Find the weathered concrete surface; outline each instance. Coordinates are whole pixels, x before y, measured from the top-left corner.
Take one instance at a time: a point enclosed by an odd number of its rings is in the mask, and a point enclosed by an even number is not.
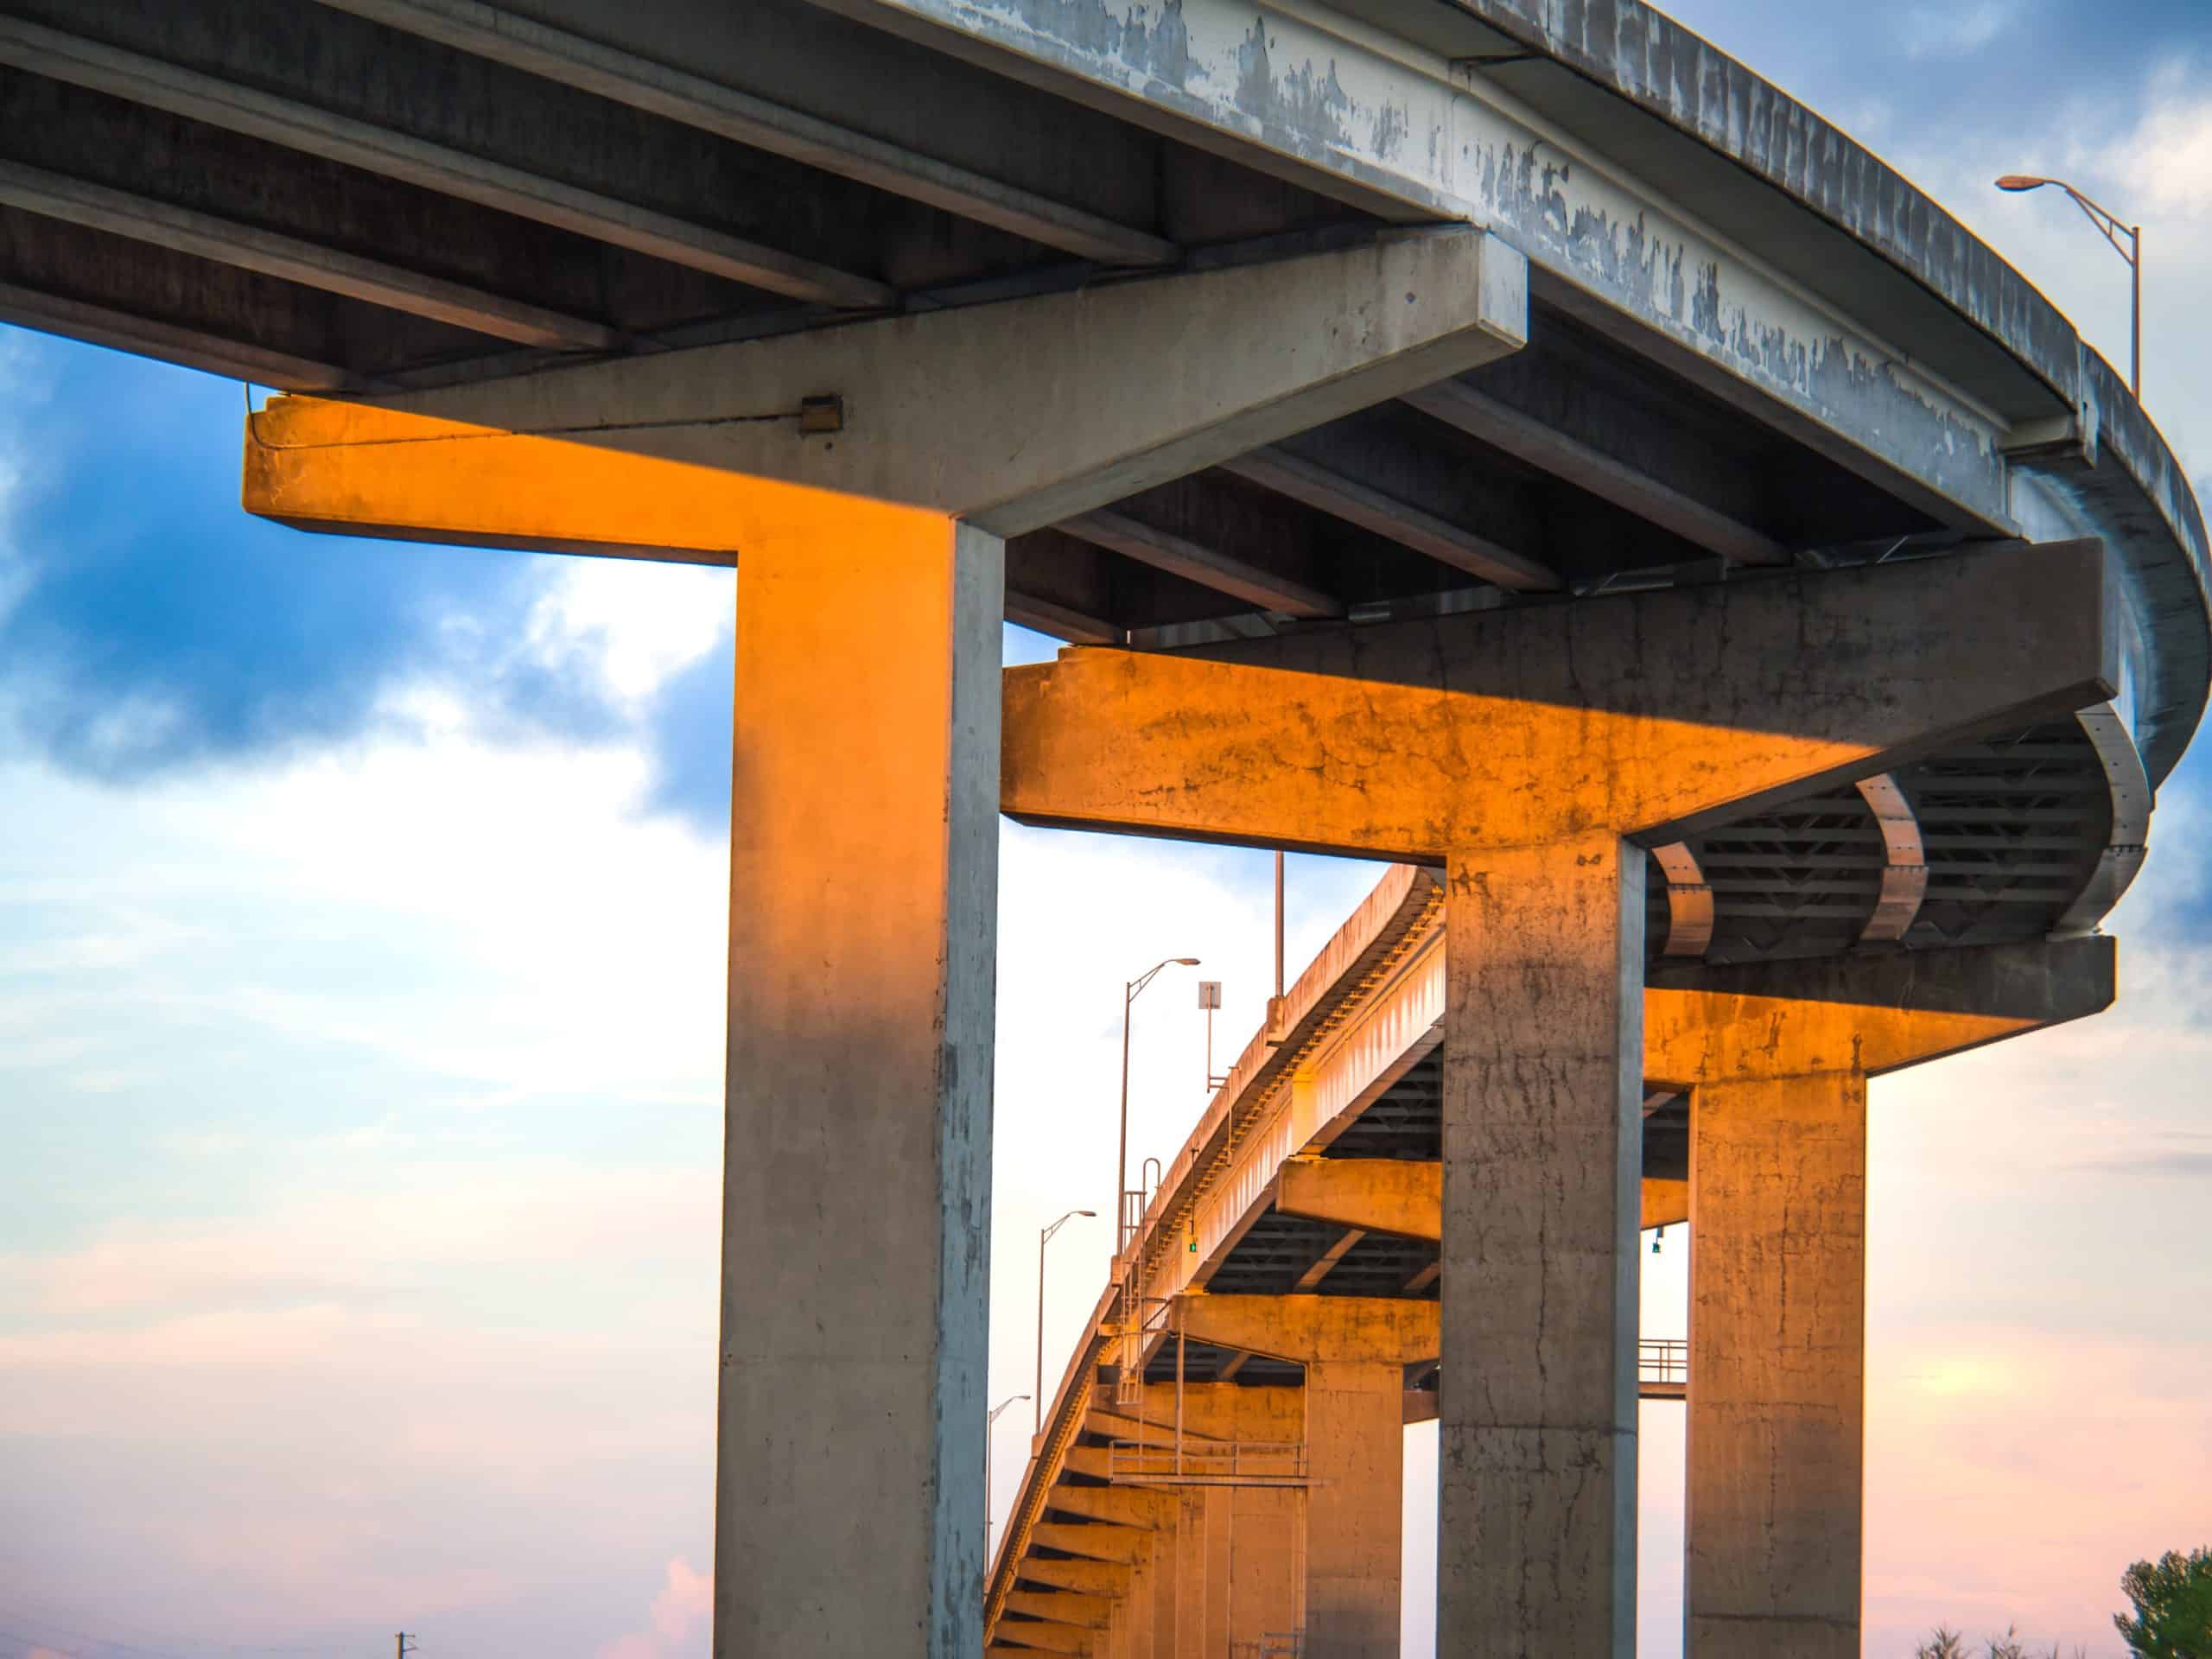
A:
[[[1685,1590],[1686,1652],[1695,1659],[1855,1659],[1859,1652],[1863,1517],[1866,1077],[1848,1071],[1700,1086],[1691,1115],[1691,1285]]]
[[[586,545],[628,553],[653,545],[618,509],[633,489],[682,489],[681,474],[592,460],[574,483],[564,476],[574,450],[595,449],[935,509],[1008,537],[1081,513],[1508,353],[1526,342],[1526,272],[1519,255],[1478,231],[1454,228],[1396,232],[1355,249],[747,342],[695,348],[387,399],[378,410],[281,399],[249,424],[245,500],[248,511],[316,530],[523,545]],[[659,503],[636,514],[641,524],[690,523],[678,555],[735,550],[713,524],[712,486],[704,500]],[[795,420],[803,399],[842,397],[844,429],[803,437]],[[500,486],[486,490],[473,476],[487,467]]]
[[[1333,1361],[1405,1364],[1438,1355],[1439,1304],[1415,1300],[1317,1295],[1214,1295],[1188,1292],[1176,1299],[1173,1319],[1189,1340],[1312,1364]]]
[[[1306,1388],[1307,1458],[1305,1654],[1310,1659],[1396,1659],[1400,1652],[1403,1443],[1403,1366],[1398,1363],[1322,1360],[1308,1365]]]
[[[1623,833],[1694,829],[1703,818],[1884,769],[1977,730],[2082,708],[2110,696],[2115,674],[2101,550],[2092,542],[2001,550],[1914,564],[1787,576],[1366,627],[1323,628],[1175,656],[1084,647],[1006,674],[1002,807],[1022,821],[1435,862],[1467,848],[1543,843],[1604,827]]]
[[[1640,1190],[1642,855],[1609,832],[1545,846],[1499,849],[1454,860],[1446,871],[1447,997],[1444,1051],[1438,1652],[1631,1659],[1635,1638],[1637,1232]]]
[[[817,514],[751,548],[740,578],[734,772],[728,1109],[717,1498],[715,1653],[844,1656],[874,1650],[969,1659],[982,1645],[982,1491],[997,823],[995,786],[1002,544],[931,513],[816,498]]]

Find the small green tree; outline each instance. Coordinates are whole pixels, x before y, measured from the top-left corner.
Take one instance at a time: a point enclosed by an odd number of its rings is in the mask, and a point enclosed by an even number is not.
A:
[[[2114,1624],[2133,1653],[2140,1659],[2212,1659],[2212,1548],[2204,1548],[2186,1555],[2170,1551],[2157,1562],[2138,1561],[2123,1573],[2122,1588],[2134,1609],[2134,1617],[2115,1613]]]
[[[1969,1659],[1962,1634],[1939,1624],[1927,1641],[1918,1645],[1915,1651],[1915,1659]]]

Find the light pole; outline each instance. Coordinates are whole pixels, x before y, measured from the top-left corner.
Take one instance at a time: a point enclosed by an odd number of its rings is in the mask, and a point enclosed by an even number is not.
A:
[[[1994,181],[1997,188],[2012,193],[2028,192],[2049,184],[2064,190],[2130,266],[2132,276],[2131,336],[2131,392],[2140,400],[2140,226],[2123,225],[2120,219],[2065,181],[2031,175],[2006,175]],[[2127,246],[2122,246],[2119,235],[2124,231],[2128,238]]]
[[[1042,1323],[1044,1315],[1045,1246],[1071,1218],[1095,1217],[1096,1212],[1087,1210],[1071,1210],[1040,1231],[1038,1283],[1038,1299],[1036,1337],[1035,1421],[1033,1433],[1041,1432],[1042,1372]]]
[[[991,1524],[992,1457],[995,1423],[1002,1414],[1014,1404],[1031,1398],[1019,1394],[1009,1396],[989,1412],[987,1425],[985,1482],[986,1522],[986,1554],[988,1559]]]
[[[1125,1247],[1130,1227],[1128,1213],[1126,1176],[1130,1014],[1134,1001],[1166,967],[1172,965],[1199,966],[1198,958],[1178,957],[1163,960],[1135,980],[1126,982],[1122,1065],[1119,1143],[1115,1211],[1117,1224],[1116,1252],[1118,1256]]]

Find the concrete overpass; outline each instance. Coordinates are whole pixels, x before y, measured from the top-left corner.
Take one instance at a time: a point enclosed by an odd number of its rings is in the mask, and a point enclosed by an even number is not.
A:
[[[1447,957],[1437,1105],[1442,1649],[1624,1656],[1633,1635],[1634,1273],[1651,990],[1676,971],[1743,975],[1727,995],[1814,1008],[1819,963],[1900,963],[1968,998],[1971,950],[2056,951],[2093,930],[2142,859],[2152,800],[2202,715],[2209,669],[2204,530],[2181,470],[2143,410],[2031,284],[1847,135],[1636,0],[1192,0],[1112,9],[1095,0],[4,0],[0,35],[0,315],[283,390],[245,435],[247,509],[318,530],[739,565],[727,1240],[717,1541],[718,1652],[975,1654],[985,1637],[981,1524],[996,817],[1388,856],[1441,869]],[[1855,1651],[1856,1531],[1804,1544],[1819,1569],[1690,1573],[1691,1645],[1700,1656]],[[1860,1098],[1825,1044],[1789,1087],[1720,1020],[1708,1032],[1710,1122],[1849,1150]],[[1077,642],[1059,664],[999,677],[1002,616]],[[1771,1160],[1739,1194],[1746,1274],[1789,1171]],[[1814,1444],[1745,1443],[1777,1483],[1852,1439],[1840,1415]],[[1855,1236],[1848,1181],[1827,1188],[1832,1238]],[[1849,1252],[1821,1319],[1850,1325]]]
[[[1146,1202],[1058,1386],[1006,1524],[988,1586],[987,1652],[1175,1656],[1283,1652],[1385,1656],[1399,1652],[1402,1426],[1439,1415],[1443,1030],[1446,994],[1445,895],[1436,872],[1398,866],[1340,928],[1256,1034]],[[1841,1315],[1861,1274],[1864,1139],[1831,1140],[1784,1122],[1750,1142],[1722,1116],[1726,1095],[1782,1070],[1799,1098],[1832,1077],[1861,1110],[1866,1077],[2102,1010],[2113,995],[2113,942],[2089,938],[1797,964],[1780,972],[1661,967],[1646,993],[1640,1222],[1644,1229],[1693,1221],[1690,1341],[1638,1344],[1638,1394],[1691,1402],[1692,1556],[1736,1581],[1760,1576],[1777,1554],[1840,1566],[1857,1551],[1859,1325]],[[1751,1262],[1727,1224],[1750,1208],[1800,1277]],[[1778,1431],[1787,1443],[1790,1497],[1778,1505],[1768,1488],[1770,1459],[1745,1456],[1747,1439]],[[1731,1033],[1748,1030],[1767,1064],[1731,1052]]]

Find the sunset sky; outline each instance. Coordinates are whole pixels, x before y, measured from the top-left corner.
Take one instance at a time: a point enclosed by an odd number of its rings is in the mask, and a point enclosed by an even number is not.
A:
[[[306,537],[238,512],[238,385],[0,327],[0,1659],[208,1659],[240,1653],[389,1655],[395,1630],[420,1632],[422,1659],[690,1659],[707,1651],[733,586],[728,572]],[[2112,1014],[1877,1084],[1872,1096],[1866,1653],[1899,1656],[1936,1619],[2116,1655],[2117,1578],[2131,1560],[2212,1539],[2212,741],[2164,788],[2146,872],[2119,912],[2123,1001]],[[1995,193],[1999,172],[2062,174],[2145,226],[2145,401],[2209,499],[2212,475],[2212,14],[2197,0],[1867,0],[1833,7],[1687,0],[1671,11],[1867,142],[2018,264],[2125,371],[2127,272],[2062,196]],[[1003,839],[992,1399],[1030,1390],[1037,1228],[1070,1207],[1109,1209],[1121,982],[1164,956],[1196,954],[1227,987],[1217,1053],[1242,1046],[1271,987],[1268,855],[1007,829]],[[1138,1004],[1132,1159],[1175,1149],[1203,1102],[1204,1027],[1182,970]],[[1643,1655],[1680,1654],[1681,1408],[1644,1408]],[[1105,1221],[1073,1223],[1051,1247],[1046,1390],[1102,1281]],[[1376,866],[1291,861],[1293,974],[1376,877]],[[1429,1653],[1434,1433],[1409,1432],[1408,1654]],[[1681,1334],[1687,1252],[1673,1232],[1646,1274],[1647,1333]],[[1001,1422],[995,1514],[1020,1478],[1028,1407]],[[1047,654],[1052,642],[1009,630],[1009,661]]]

